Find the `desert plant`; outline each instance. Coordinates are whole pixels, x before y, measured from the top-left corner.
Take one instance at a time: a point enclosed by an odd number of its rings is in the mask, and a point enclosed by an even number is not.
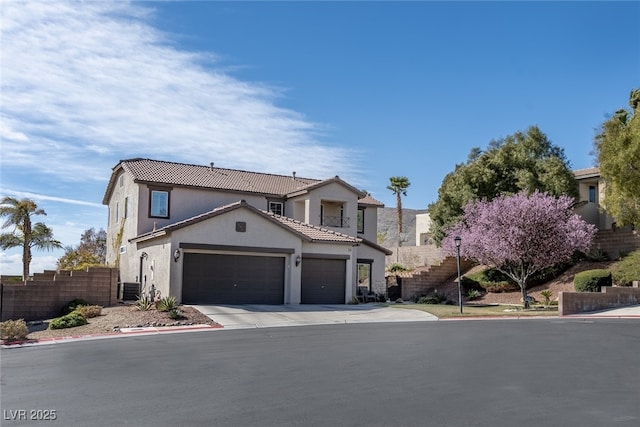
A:
[[[27,325],[23,319],[16,320],[8,320],[0,323],[0,339],[9,341],[20,340],[24,340],[29,333]]]
[[[62,315],[66,315],[76,310],[77,307],[82,306],[87,306],[91,305],[90,303],[83,299],[77,298],[71,301],[64,306],[62,310]]]
[[[352,296],[351,301],[348,302],[350,303],[348,304],[355,305],[359,304],[359,300],[358,300],[357,296]]]
[[[544,298],[545,299],[544,304],[545,306],[549,306],[551,301],[552,291],[548,289],[546,290],[541,291],[541,294]]]
[[[53,319],[49,324],[49,329],[62,329],[75,327],[85,325],[88,323],[86,319],[83,315],[76,311],[71,313],[64,316]]]
[[[612,275],[610,271],[605,269],[595,269],[593,270],[588,270],[578,273],[574,277],[574,287],[577,292],[600,292],[602,286],[612,286]]]
[[[410,268],[409,268],[398,263],[394,263],[389,266],[388,271],[392,273],[410,271]]]
[[[183,317],[182,314],[182,313],[179,309],[175,308],[168,311],[168,317],[174,320],[177,320]]]
[[[177,308],[178,306],[177,300],[175,297],[171,296],[166,296],[159,300],[157,304],[157,309],[160,311],[164,312],[168,312]]]
[[[96,317],[100,315],[101,315],[103,307],[98,305],[82,305],[77,307],[74,311],[79,313],[84,317],[87,319]]]
[[[147,311],[151,310],[154,306],[154,303],[152,299],[147,295],[141,295],[143,296],[138,296],[138,298],[135,303],[135,307],[139,310],[142,311]]]
[[[592,251],[587,255],[587,259],[591,261],[598,262],[607,261],[609,258],[606,253],[599,249],[597,249]]]
[[[473,300],[478,298],[481,296],[481,292],[475,289],[471,289],[467,291],[466,295],[469,300]]]

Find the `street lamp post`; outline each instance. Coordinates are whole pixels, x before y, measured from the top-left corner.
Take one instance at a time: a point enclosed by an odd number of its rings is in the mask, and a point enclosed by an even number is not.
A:
[[[458,288],[459,306],[461,315],[463,312],[463,305],[462,298],[461,283],[460,260],[460,249],[461,239],[458,235],[454,239],[454,240],[456,248],[457,257],[456,255],[457,265]]]

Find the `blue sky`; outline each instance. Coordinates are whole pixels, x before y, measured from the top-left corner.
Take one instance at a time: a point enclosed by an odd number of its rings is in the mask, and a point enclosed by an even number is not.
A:
[[[640,34],[640,2],[113,2],[30,2],[2,1],[0,59],[0,129],[1,169],[0,196],[31,197],[49,214],[44,219],[64,245],[76,245],[84,229],[106,227],[107,210],[101,203],[111,169],[121,158],[144,157],[241,169],[325,179],[337,174],[393,208],[396,200],[386,188],[390,176],[405,175],[412,181],[403,205],[420,210],[435,200],[443,177],[466,159],[471,147],[485,148],[489,142],[537,124],[554,143],[564,148],[573,169],[593,166],[592,141],[597,127],[618,108],[626,107],[630,90],[640,86]],[[20,274],[21,252],[13,250],[0,253],[1,274]],[[33,253],[32,272],[53,269],[61,251]]]

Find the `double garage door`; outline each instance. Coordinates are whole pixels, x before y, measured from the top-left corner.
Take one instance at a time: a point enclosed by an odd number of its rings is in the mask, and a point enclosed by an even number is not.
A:
[[[214,254],[185,253],[183,265],[183,283],[182,298],[185,303],[194,304],[227,304],[231,305],[248,304],[284,304],[285,257]]]
[[[187,304],[226,304],[231,305],[254,304],[265,304],[276,305],[284,303],[285,266],[285,258],[276,256],[259,256],[224,254],[185,253],[183,264],[183,280],[182,301]],[[301,304],[345,304],[346,263],[344,259],[306,258],[302,260],[301,281]]]

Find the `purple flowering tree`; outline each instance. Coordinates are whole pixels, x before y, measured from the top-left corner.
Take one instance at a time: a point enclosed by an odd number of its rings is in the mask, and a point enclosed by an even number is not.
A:
[[[515,281],[520,286],[525,309],[529,307],[526,288],[528,280],[534,273],[561,262],[569,260],[575,251],[588,252],[596,233],[596,227],[587,223],[572,210],[573,198],[567,196],[555,197],[537,191],[531,194],[523,192],[510,196],[500,196],[490,201],[483,200],[470,202],[465,206],[463,219],[449,230],[442,242],[442,247],[448,255],[456,255],[454,237],[461,236],[460,254],[464,257],[494,267]]]

